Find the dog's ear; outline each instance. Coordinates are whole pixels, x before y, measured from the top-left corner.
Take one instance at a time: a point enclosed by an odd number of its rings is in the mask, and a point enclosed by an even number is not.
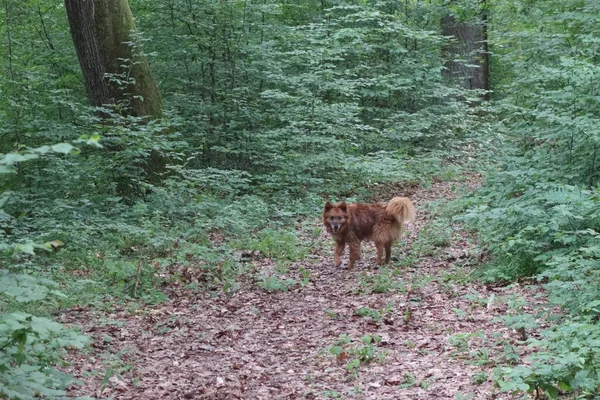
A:
[[[333,206],[330,201],[327,201],[325,204],[325,209],[326,211],[332,209],[333,207]]]
[[[345,202],[343,201],[342,201],[339,206],[340,209],[345,212],[347,211],[347,206]]]

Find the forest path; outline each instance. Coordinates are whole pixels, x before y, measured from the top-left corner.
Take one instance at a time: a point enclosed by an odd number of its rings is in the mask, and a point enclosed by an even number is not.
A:
[[[353,271],[344,268],[334,268],[331,240],[319,227],[320,221],[314,220],[309,255],[285,268],[282,274],[299,282],[288,291],[266,291],[248,277],[232,296],[220,295],[211,297],[201,290],[175,290],[168,302],[132,313],[125,309],[104,313],[66,314],[64,322],[78,324],[96,341],[91,354],[72,354],[73,364],[67,369],[85,384],[81,387],[74,387],[70,394],[125,399],[436,399],[510,399],[508,394],[498,394],[491,381],[493,367],[517,360],[525,351],[517,346],[518,335],[493,319],[507,313],[513,301],[522,296],[533,300],[538,290],[519,287],[489,287],[469,279],[469,268],[478,262],[473,236],[440,216],[441,204],[477,186],[477,177],[462,182],[437,182],[428,187],[382,193],[375,196],[384,201],[393,194],[410,195],[418,210],[418,218],[410,227],[406,240],[394,246],[392,252],[398,258],[387,267],[375,268],[373,244],[363,244],[363,259]],[[269,275],[279,268],[266,258],[249,260],[255,272]]]

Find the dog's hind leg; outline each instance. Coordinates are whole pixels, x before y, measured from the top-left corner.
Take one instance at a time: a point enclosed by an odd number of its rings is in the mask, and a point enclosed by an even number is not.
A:
[[[391,255],[391,249],[392,243],[386,243],[376,242],[375,244],[377,252],[377,257],[376,261],[378,265],[381,265],[386,264],[390,261]],[[384,260],[384,256],[385,254],[385,258]]]
[[[391,251],[392,243],[386,243],[385,246],[385,262],[383,263],[387,263],[390,261],[391,255]]]
[[[377,254],[377,256],[376,261],[378,265],[382,265],[383,263],[383,259],[384,245],[381,243],[377,242],[375,243]],[[388,258],[386,253],[386,263]]]

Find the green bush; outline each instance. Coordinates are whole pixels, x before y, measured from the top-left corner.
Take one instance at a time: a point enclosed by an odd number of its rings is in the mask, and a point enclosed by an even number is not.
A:
[[[597,355],[597,300],[600,296],[597,268],[600,254],[599,190],[599,137],[597,130],[600,119],[595,78],[600,71],[594,57],[598,49],[598,32],[592,21],[597,21],[597,7],[576,1],[548,1],[514,8],[507,3],[499,3],[493,18],[512,21],[510,34],[491,30],[492,48],[497,52],[496,102],[490,110],[499,119],[498,130],[506,133],[505,148],[497,157],[497,170],[488,174],[485,186],[472,198],[464,201],[468,210],[463,218],[476,228],[491,257],[491,261],[478,272],[486,280],[512,281],[531,277],[544,285],[550,304],[560,310],[557,316],[537,309],[532,315],[520,313],[506,318],[506,323],[515,328],[528,330],[536,327],[541,317],[552,323],[550,327],[541,331],[539,339],[527,340],[536,351],[519,365],[500,369],[495,378],[503,391],[531,393],[539,388],[550,398],[557,398],[562,391],[573,392],[579,398],[595,398],[600,392],[600,381],[594,359]],[[513,44],[521,50],[513,52]]]

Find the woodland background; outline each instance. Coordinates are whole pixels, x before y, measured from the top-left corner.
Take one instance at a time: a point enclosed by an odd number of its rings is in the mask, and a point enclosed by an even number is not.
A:
[[[156,270],[171,264],[202,270],[198,291],[234,293],[245,270],[238,253],[249,250],[284,259],[302,258],[302,222],[319,216],[324,199],[365,200],[376,186],[396,182],[425,186],[473,172],[485,174],[485,186],[456,201],[454,218],[477,233],[486,262],[473,271],[475,278],[496,284],[543,284],[553,313],[519,312],[505,318],[507,326],[526,331],[538,327],[541,317],[552,324],[528,342],[538,350],[528,359],[501,367],[494,379],[502,391],[555,397],[568,392],[575,398],[592,398],[599,393],[600,313],[599,102],[600,2],[589,0],[318,0],[134,0],[100,0],[90,1],[4,0],[0,12],[0,174],[0,246],[2,250],[0,277],[0,393],[9,398],[61,398],[73,378],[55,369],[68,348],[85,346],[89,339],[53,321],[55,315],[74,306],[104,308],[116,303],[152,304],[166,300],[163,276]],[[263,284],[284,285],[275,277]]]

